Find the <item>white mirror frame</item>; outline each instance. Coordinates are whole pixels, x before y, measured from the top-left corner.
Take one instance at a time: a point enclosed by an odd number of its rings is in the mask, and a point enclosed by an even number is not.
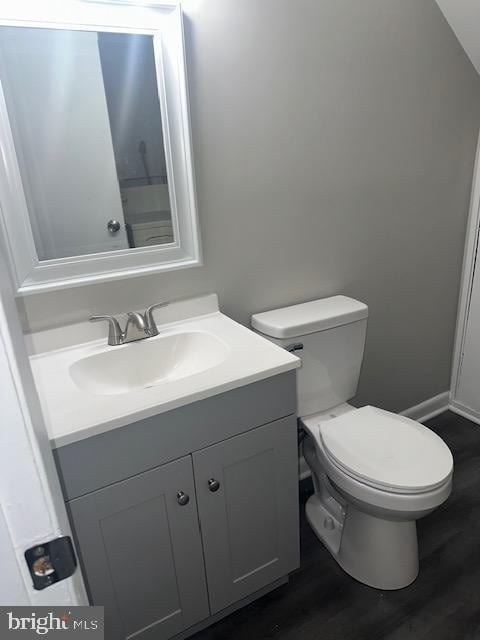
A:
[[[18,26],[145,34],[153,37],[172,217],[175,241],[165,246],[141,247],[87,255],[39,261],[35,245],[12,134],[0,77],[0,220],[5,249],[9,255],[13,280],[19,294],[26,294],[201,265],[200,235],[197,214],[184,49],[182,12],[179,3],[123,0],[11,0],[9,8],[0,8],[0,26]]]

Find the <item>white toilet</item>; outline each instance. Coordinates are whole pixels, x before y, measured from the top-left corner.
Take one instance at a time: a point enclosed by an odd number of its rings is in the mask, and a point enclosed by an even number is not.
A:
[[[365,304],[342,295],[253,315],[252,322],[254,329],[270,340],[296,353],[303,361],[297,375],[298,415],[307,435],[303,446],[305,458],[312,472],[315,492],[306,503],[307,519],[318,537],[345,571],[361,582],[380,589],[400,589],[412,583],[418,574],[418,557],[416,520],[428,514],[445,501],[451,492],[453,465],[451,452],[443,440],[425,426],[408,418],[369,406],[357,409],[346,403],[356,392],[365,343],[368,309]]]

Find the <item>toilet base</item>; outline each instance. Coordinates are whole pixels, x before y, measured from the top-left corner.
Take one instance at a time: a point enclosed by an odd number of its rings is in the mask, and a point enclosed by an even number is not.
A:
[[[386,520],[358,509],[350,503],[346,507],[346,513],[342,523],[339,519],[333,519],[333,529],[331,513],[326,510],[317,494],[313,494],[308,500],[306,506],[307,520],[319,539],[324,544],[341,567],[350,575],[361,583],[381,590],[394,590],[403,588],[411,584],[417,577],[419,568],[416,524],[415,520]]]
[[[342,535],[344,517],[339,513],[335,514],[330,510],[326,508],[317,494],[313,494],[307,501],[305,508],[307,520],[317,536],[335,558],[337,557],[340,547]]]

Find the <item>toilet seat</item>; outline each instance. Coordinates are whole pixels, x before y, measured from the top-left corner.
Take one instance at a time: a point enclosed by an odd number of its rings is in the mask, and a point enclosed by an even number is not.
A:
[[[342,473],[361,483],[374,488],[392,493],[413,494],[431,491],[442,486],[450,479],[453,469],[453,458],[447,445],[431,430],[415,421],[371,406],[365,406],[328,420],[319,422],[316,437],[320,439],[322,448],[330,463]]]

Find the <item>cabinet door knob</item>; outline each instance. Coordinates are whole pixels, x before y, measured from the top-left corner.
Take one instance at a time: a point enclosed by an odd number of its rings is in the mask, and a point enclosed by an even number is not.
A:
[[[115,234],[120,230],[121,226],[120,222],[116,220],[112,219],[110,220],[109,220],[107,224],[107,228],[110,234],[114,235]]]
[[[219,481],[213,478],[210,478],[208,481],[208,487],[211,492],[215,492],[219,489],[220,485]]]
[[[177,501],[180,506],[184,506],[188,504],[190,499],[188,494],[186,494],[182,491],[177,492]]]

